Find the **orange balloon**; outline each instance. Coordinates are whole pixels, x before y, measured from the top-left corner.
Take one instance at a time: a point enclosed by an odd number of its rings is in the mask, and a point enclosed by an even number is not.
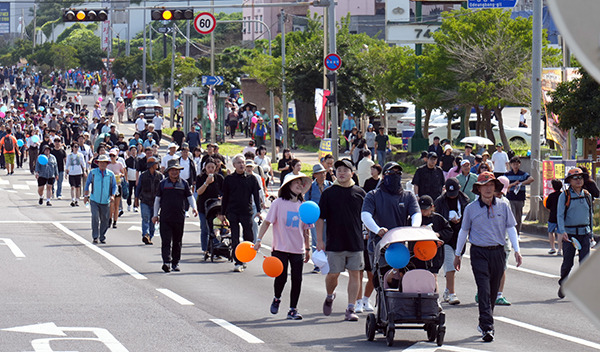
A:
[[[547,196],[543,199],[543,203],[544,207],[547,207],[547,202],[548,196]]]
[[[282,274],[283,270],[283,264],[279,258],[271,256],[272,257],[266,257],[263,263],[263,269],[266,275],[272,277],[277,277]]]
[[[434,258],[437,252],[437,245],[435,241],[420,241],[415,244],[413,251],[416,258],[424,261],[428,261]]]
[[[255,257],[257,253],[252,242],[246,241],[239,243],[235,250],[235,254],[238,259],[239,260],[246,263],[252,261]]]

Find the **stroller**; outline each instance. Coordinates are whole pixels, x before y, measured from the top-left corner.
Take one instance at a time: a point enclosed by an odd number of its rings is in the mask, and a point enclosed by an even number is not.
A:
[[[369,341],[373,341],[376,333],[381,332],[386,338],[387,345],[392,346],[394,342],[395,329],[424,329],[430,342],[436,341],[438,346],[442,346],[446,330],[445,323],[445,315],[438,303],[439,294],[435,292],[435,276],[426,270],[419,269],[409,270],[402,274],[403,269],[397,270],[390,267],[385,260],[385,252],[389,245],[396,242],[440,241],[432,230],[425,228],[402,227],[389,230],[376,246],[373,261],[374,283],[377,292],[376,309],[376,314],[371,313],[367,316],[366,325],[366,336]]]
[[[218,217],[221,210],[221,200],[217,198],[210,198],[205,201],[205,212],[209,230],[209,234],[207,250],[204,255],[205,262],[210,256],[211,262],[214,262],[215,257],[223,257],[233,262],[232,242],[230,230],[226,221],[222,223]]]

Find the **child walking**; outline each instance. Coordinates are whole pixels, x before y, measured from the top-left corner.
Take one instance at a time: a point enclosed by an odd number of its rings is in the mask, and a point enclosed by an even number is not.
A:
[[[303,196],[311,186],[311,179],[302,173],[297,175],[291,174],[286,175],[278,194],[278,198],[272,203],[265,220],[260,228],[254,249],[258,251],[261,246],[261,242],[269,226],[273,224],[273,246],[272,256],[277,257],[283,264],[283,273],[274,279],[274,298],[270,308],[271,314],[278,314],[281,299],[281,295],[287,281],[288,263],[291,268],[291,277],[290,308],[286,319],[301,320],[303,316],[296,310],[301,290],[303,264],[308,262],[310,255],[310,234],[309,229],[312,225],[304,224],[300,219],[299,208],[304,200]]]

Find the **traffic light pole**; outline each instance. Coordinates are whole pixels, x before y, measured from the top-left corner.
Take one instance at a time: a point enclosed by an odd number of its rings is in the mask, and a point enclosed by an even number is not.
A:
[[[331,132],[332,155],[336,161],[339,157],[339,147],[338,124],[339,124],[338,117],[337,90],[337,75],[334,71],[334,79],[330,81],[330,85],[331,93],[334,97],[333,103],[330,107],[331,125],[332,123]],[[336,31],[335,2],[336,1],[330,0],[327,10],[327,15],[329,47],[329,54],[336,54]],[[327,126],[325,126],[325,131],[327,130]]]
[[[147,51],[146,33],[147,29],[146,24],[146,9],[144,9],[143,20],[143,52],[142,63],[143,67],[142,69],[143,73],[142,74],[142,82],[143,92],[147,91],[146,90],[146,65],[147,55],[146,51]],[[144,6],[146,5],[146,1],[144,1]]]
[[[176,114],[174,107],[174,90],[175,68],[176,42],[176,27],[177,27],[175,23],[173,23],[172,42],[172,49],[171,72],[170,95],[170,110],[171,112],[170,127],[174,127]]]

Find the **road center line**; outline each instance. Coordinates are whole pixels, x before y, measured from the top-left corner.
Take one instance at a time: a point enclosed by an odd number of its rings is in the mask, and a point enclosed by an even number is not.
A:
[[[420,352],[435,352],[439,350],[457,352],[485,352],[485,350],[472,349],[444,344],[443,346],[439,347],[430,343],[424,342],[418,342],[407,348],[403,351]]]
[[[263,341],[253,335],[238,327],[222,319],[209,319],[214,323],[222,327],[248,342],[249,343],[265,343]]]
[[[136,279],[141,280],[146,280],[147,278],[111,254],[100,248],[96,245],[94,245],[77,234],[67,228],[59,222],[52,222],[53,225],[77,241],[84,245],[88,248],[104,257],[111,262]]]
[[[514,270],[522,272],[539,276],[549,278],[556,279],[560,278],[560,276],[543,272],[535,270],[523,268],[524,267],[518,267],[509,264],[507,267]],[[465,254],[464,257],[470,259],[470,256]]]
[[[585,346],[600,350],[600,344],[589,341],[579,338],[557,332],[547,329],[511,319],[504,317],[494,317],[494,319],[523,328],[540,333],[572,342]]]
[[[194,305],[194,303],[186,299],[172,291],[168,289],[162,288],[157,288],[156,290],[166,296],[170,298],[176,302],[182,305]]]

